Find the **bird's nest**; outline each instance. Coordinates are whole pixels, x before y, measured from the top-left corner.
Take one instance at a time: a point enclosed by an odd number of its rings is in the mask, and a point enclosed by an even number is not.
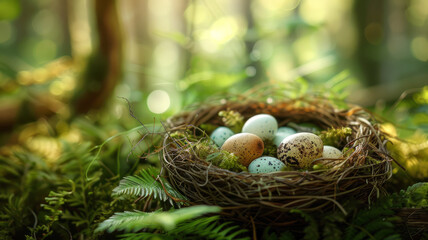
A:
[[[310,100],[284,100],[272,102],[244,101],[227,101],[220,104],[201,107],[195,110],[180,114],[169,119],[167,123],[168,130],[165,136],[162,154],[162,164],[170,181],[174,188],[182,192],[192,203],[201,204],[217,205],[223,208],[223,214],[237,220],[247,221],[253,221],[260,224],[288,225],[294,222],[290,217],[289,211],[296,208],[305,211],[327,210],[334,208],[345,211],[341,204],[344,200],[353,198],[369,202],[384,192],[382,186],[392,173],[392,164],[393,159],[389,156],[385,146],[388,141],[372,114],[359,107],[351,107],[340,111],[327,101],[317,98]],[[296,123],[310,122],[324,129],[347,127],[352,129],[352,133],[346,137],[342,143],[344,150],[344,157],[335,162],[334,167],[318,170],[297,170],[258,174],[254,174],[246,172],[235,172],[220,168],[196,155],[193,146],[203,133],[198,126],[208,123],[216,125],[223,125],[218,113],[224,110],[231,110],[241,113],[245,120],[256,114],[265,113],[270,114],[278,120],[279,126],[283,126],[291,122]],[[179,141],[171,137],[170,132],[185,131],[192,133],[193,137],[188,137]]]

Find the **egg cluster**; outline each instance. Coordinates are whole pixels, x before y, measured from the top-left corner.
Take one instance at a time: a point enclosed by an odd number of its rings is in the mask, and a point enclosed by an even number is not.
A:
[[[279,171],[285,166],[304,168],[310,167],[315,159],[321,159],[320,163],[326,166],[331,166],[329,159],[336,159],[342,157],[342,152],[337,148],[330,146],[324,146],[322,139],[318,136],[312,133],[306,132],[298,132],[294,129],[289,127],[279,127],[276,119],[272,116],[268,114],[258,114],[248,119],[243,126],[241,133],[235,133],[230,129],[226,127],[219,127],[213,131],[210,137],[217,146],[226,151],[234,154],[239,157],[239,162],[246,167],[250,173],[265,173]],[[277,158],[270,156],[262,156],[265,147],[264,142],[271,141],[277,148]]]

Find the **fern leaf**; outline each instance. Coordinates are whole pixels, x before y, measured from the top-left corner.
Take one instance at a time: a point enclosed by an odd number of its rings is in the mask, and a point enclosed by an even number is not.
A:
[[[108,219],[101,223],[96,230],[97,232],[102,231],[106,231],[110,232],[120,230],[127,232],[138,231],[145,228],[171,230],[175,228],[178,223],[209,213],[215,213],[220,211],[220,208],[216,206],[212,206],[198,205],[199,206],[194,206],[166,212],[161,211],[149,212],[143,212],[135,210],[133,213],[128,211],[116,213]]]
[[[397,239],[401,239],[400,235],[395,233],[393,229],[391,228],[385,228],[387,229],[382,229],[378,231],[374,234],[374,238],[377,239],[388,239],[386,238],[392,239],[390,238]]]
[[[395,227],[394,226],[392,223],[383,221],[381,220],[375,220],[368,223],[363,227],[360,228],[365,231],[361,231],[351,239],[356,240],[366,239],[368,235],[371,239],[378,239],[373,236],[376,234],[376,233],[382,230],[388,229],[391,230]]]
[[[161,233],[158,232],[154,233],[141,232],[137,233],[129,233],[122,235],[122,239],[128,240],[147,239],[163,239],[167,240],[172,239],[179,239],[196,240],[203,239],[236,240],[249,240],[249,237],[237,238],[237,236],[243,234],[247,232],[247,230],[243,229],[236,231],[238,227],[229,222],[218,225],[218,216],[212,216],[210,217],[204,217],[180,223],[177,227],[172,230]]]
[[[323,239],[326,240],[330,240],[341,239],[342,237],[342,232],[340,228],[335,224],[331,222],[325,222],[323,230]]]
[[[161,233],[144,232],[140,232],[138,233],[131,233],[123,234],[119,236],[121,240],[137,240],[146,239],[165,240],[176,240],[174,237],[170,236],[165,236],[165,235]]]
[[[304,239],[311,240],[315,240],[319,239],[318,225],[316,220],[314,219],[315,218],[307,213],[306,213],[301,210],[297,209],[293,209],[289,212],[292,213],[296,213],[300,215],[308,224],[308,225],[309,226],[305,227],[304,232],[305,234]]]
[[[141,171],[139,175],[135,176],[128,176],[121,180],[119,184],[113,191],[113,196],[124,195],[131,195],[144,198],[152,195],[154,199],[157,199],[165,202],[168,201],[173,205],[174,201],[173,198],[175,199],[187,200],[186,197],[176,190],[163,178],[161,178],[162,183],[155,179],[159,174],[159,170],[152,168],[148,168]],[[164,191],[166,190],[168,194]],[[171,196],[174,198],[169,197]]]

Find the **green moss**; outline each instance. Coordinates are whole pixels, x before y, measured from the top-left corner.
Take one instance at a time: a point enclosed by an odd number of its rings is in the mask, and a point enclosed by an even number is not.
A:
[[[170,137],[172,138],[178,143],[182,146],[186,145],[189,142],[196,142],[199,140],[197,136],[194,135],[191,131],[187,130],[182,130],[180,131],[175,131],[170,133]]]
[[[217,114],[222,118],[223,123],[228,127],[234,132],[237,133],[241,132],[242,128],[244,124],[244,119],[242,115],[238,112],[232,110],[228,110],[226,111],[221,111]]]
[[[336,147],[340,147],[341,144],[345,141],[346,137],[351,135],[352,133],[352,129],[348,127],[344,127],[340,128],[333,128],[326,131],[322,131],[319,135],[320,137],[323,141],[324,145],[327,145]]]
[[[281,171],[296,171],[301,169],[298,169],[295,167],[287,165],[284,165],[281,169]]]
[[[199,127],[203,130],[208,134],[211,134],[217,127],[218,129],[218,126],[213,124],[207,123],[203,123],[205,124],[201,124]]]
[[[212,164],[221,168],[236,172],[247,171],[246,167],[239,163],[239,158],[235,155],[226,151],[218,149],[215,145],[213,145],[211,141],[207,140],[208,141],[203,141],[195,144],[194,149],[199,158],[204,159]]]
[[[262,156],[268,156],[277,158],[277,148],[275,144],[274,144],[272,140],[264,140],[264,150]]]

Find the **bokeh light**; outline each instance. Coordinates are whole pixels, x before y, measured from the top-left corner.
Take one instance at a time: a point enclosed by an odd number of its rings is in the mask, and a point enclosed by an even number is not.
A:
[[[428,39],[424,37],[417,37],[413,39],[411,43],[411,49],[413,56],[417,59],[421,61],[428,61]]]
[[[170,99],[169,95],[166,91],[162,90],[153,90],[149,95],[147,99],[147,104],[149,109],[152,113],[159,114],[163,113],[169,109],[170,105]]]

